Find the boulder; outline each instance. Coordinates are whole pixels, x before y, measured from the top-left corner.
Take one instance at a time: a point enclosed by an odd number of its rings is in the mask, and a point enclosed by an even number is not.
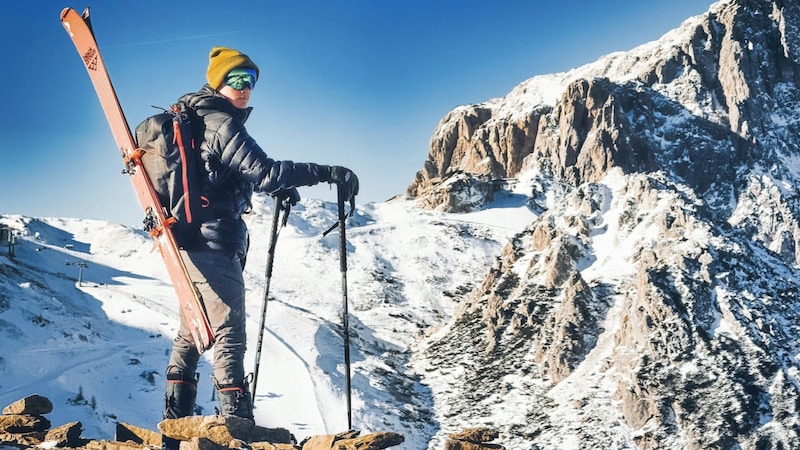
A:
[[[102,440],[93,440],[87,442],[83,448],[87,450],[143,450],[145,449],[152,450],[152,447],[132,442],[121,442]]]
[[[120,422],[116,424],[115,441],[122,442],[130,442],[147,446],[160,447],[162,439],[160,434],[156,432],[129,424]]]
[[[12,414],[10,415],[0,415],[0,433],[24,433],[45,431],[50,428],[51,424],[49,420],[42,416],[38,416],[18,414]]]
[[[6,444],[21,448],[37,446],[43,442],[46,432],[10,433],[0,432],[0,447],[5,447]]]
[[[253,421],[235,416],[192,416],[176,419],[166,419],[157,425],[162,434],[171,438],[187,442],[193,438],[204,438],[224,447],[229,447],[234,439],[246,442],[266,442],[274,444],[295,444],[296,440],[288,430],[281,428],[267,428],[256,426]]]
[[[158,429],[164,435],[177,440],[186,441],[196,437],[208,439],[221,446],[228,447],[233,439],[247,440],[255,426],[254,421],[233,416],[191,416],[175,419],[166,419],[158,424]]]
[[[34,416],[44,415],[52,412],[53,408],[52,402],[47,398],[36,394],[34,394],[17,401],[5,407],[1,412],[5,415],[36,415]]]
[[[45,434],[43,446],[62,447],[68,447],[72,448],[79,447],[83,444],[80,438],[82,431],[82,423],[78,421],[74,421],[52,429]]]
[[[302,442],[301,445],[302,450],[379,450],[388,448],[399,444],[403,442],[404,438],[401,434],[389,432],[378,432],[359,437],[359,432],[353,430],[334,435],[325,435],[313,436]]]
[[[496,430],[484,427],[468,428],[457,433],[451,434],[445,444],[444,450],[502,450],[505,448],[502,445],[489,443],[498,438],[499,434]]]

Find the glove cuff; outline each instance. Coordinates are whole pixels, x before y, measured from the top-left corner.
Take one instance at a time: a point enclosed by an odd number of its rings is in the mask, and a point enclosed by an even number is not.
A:
[[[328,183],[332,182],[331,177],[331,166],[325,165],[317,165],[317,173],[320,182],[328,182]]]

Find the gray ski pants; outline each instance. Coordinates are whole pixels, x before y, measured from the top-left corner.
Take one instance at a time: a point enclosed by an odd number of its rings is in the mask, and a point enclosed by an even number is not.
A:
[[[188,252],[182,249],[181,253],[185,262],[189,275],[201,293],[215,338],[213,348],[213,375],[218,385],[233,385],[242,386],[245,377],[244,368],[244,357],[246,349],[246,340],[245,287],[242,273],[243,269],[239,258],[223,252],[213,251]],[[185,378],[194,377],[196,371],[200,354],[195,346],[190,332],[181,315],[181,326],[174,342],[167,372],[179,370]]]

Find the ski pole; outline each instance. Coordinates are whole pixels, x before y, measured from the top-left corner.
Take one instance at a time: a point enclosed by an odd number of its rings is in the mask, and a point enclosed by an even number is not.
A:
[[[346,271],[347,273],[347,258],[345,228],[345,222],[346,216],[344,202],[344,186],[338,183],[337,188],[338,224],[339,228],[339,253],[343,303],[344,350],[346,393],[348,431],[352,429],[351,387],[350,356],[348,305],[347,282]]]
[[[283,204],[281,197],[276,194],[270,234],[270,242],[268,247],[264,293],[263,298],[255,360],[255,365],[251,387],[251,393],[254,406],[258,376],[260,366],[261,354],[264,333],[270,283],[272,274],[273,265],[276,242],[277,242],[279,217],[281,210],[285,209],[282,225],[285,225],[288,217],[290,207],[288,203]]]
[[[345,220],[348,215],[353,215],[355,208],[355,197],[351,195],[350,202],[351,209],[347,214],[345,211],[345,187],[340,184],[337,187],[338,222],[323,233],[324,237],[338,226],[339,230],[339,253],[343,302],[344,353],[345,369],[347,416],[348,430],[352,430],[351,382],[350,353],[349,324],[347,282],[346,274],[347,270],[347,260],[345,226]]]

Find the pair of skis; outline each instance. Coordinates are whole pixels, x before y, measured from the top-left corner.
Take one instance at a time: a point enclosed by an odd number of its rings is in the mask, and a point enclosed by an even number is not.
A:
[[[98,96],[125,166],[124,172],[128,173],[139,201],[145,213],[145,229],[153,237],[165,263],[170,278],[176,291],[183,320],[188,324],[196,347],[201,353],[213,345],[214,337],[201,296],[189,278],[185,264],[181,256],[171,228],[174,219],[169,217],[162,206],[142,164],[143,150],[138,148],[132,135],[98,47],[89,18],[89,7],[81,14],[71,8],[65,8],[61,13],[60,20],[76,47],[87,70]]]
[[[169,216],[161,205],[142,163],[143,150],[136,145],[101,55],[92,29],[87,6],[82,14],[71,8],[65,8],[61,13],[60,20],[82,59],[98,96],[125,166],[124,172],[129,174],[135,191],[145,214],[145,228],[154,239],[163,259],[177,295],[183,320],[188,324],[196,347],[201,353],[212,346],[215,338],[200,294],[190,279],[171,229],[174,219]],[[340,263],[344,308],[343,314],[344,328],[348,428],[352,429],[350,371],[349,331],[347,301],[345,219],[343,189],[340,184],[338,188]],[[267,267],[267,282],[264,294],[255,370],[252,388],[253,396],[255,394],[266,309],[277,231],[278,214],[283,207],[276,196],[275,207]],[[350,215],[355,210],[352,198]],[[334,226],[324,234],[333,230]]]

